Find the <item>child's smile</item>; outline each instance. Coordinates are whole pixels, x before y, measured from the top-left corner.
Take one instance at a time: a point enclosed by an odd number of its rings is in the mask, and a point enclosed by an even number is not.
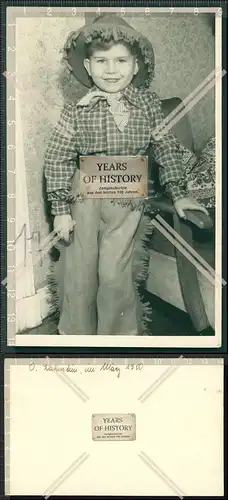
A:
[[[84,61],[85,68],[91,77],[95,85],[102,90],[106,92],[113,93],[119,92],[128,86],[138,71],[138,64],[135,56],[131,54],[127,47],[121,44],[117,44],[106,50],[96,50],[90,58]]]

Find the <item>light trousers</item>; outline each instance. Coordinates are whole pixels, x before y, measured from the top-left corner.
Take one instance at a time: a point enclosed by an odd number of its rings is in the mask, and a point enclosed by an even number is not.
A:
[[[125,206],[106,200],[85,199],[72,205],[72,216],[76,223],[70,245],[62,247],[58,267],[58,273],[60,305],[59,333],[64,334],[136,335],[140,333],[140,327],[141,315],[140,304],[134,280],[133,265],[137,229],[143,216],[143,207],[139,208],[136,201],[136,207],[133,211],[129,206]]]

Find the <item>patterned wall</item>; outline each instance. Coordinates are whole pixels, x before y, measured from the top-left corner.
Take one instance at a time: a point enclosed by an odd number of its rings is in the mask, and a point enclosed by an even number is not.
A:
[[[23,129],[25,159],[30,216],[31,231],[33,235],[32,246],[35,251],[39,246],[39,240],[42,242],[50,232],[50,218],[44,201],[45,195],[43,172],[43,156],[52,128],[58,119],[63,102],[63,94],[65,99],[75,98],[77,100],[85,93],[85,89],[75,81],[65,78],[61,61],[61,50],[69,32],[79,29],[84,23],[84,14],[75,18],[38,18],[22,19],[17,21],[17,73],[20,77],[20,84],[23,90],[20,94],[20,101]],[[47,254],[34,268],[36,290],[43,287],[45,283],[50,260]]]
[[[22,19],[17,21],[17,69],[23,89],[20,100],[22,119],[30,214],[31,229],[34,234],[33,245],[39,239],[44,239],[49,232],[48,215],[45,208],[42,170],[43,156],[52,126],[58,118],[63,101],[63,94],[65,99],[78,99],[87,91],[75,81],[65,79],[60,63],[60,50],[69,32],[77,29],[84,24],[84,15],[71,18],[39,18]],[[152,87],[162,99],[177,96],[183,99],[197,87],[214,68],[214,39],[207,15],[170,15],[154,16],[150,19],[140,15],[129,20],[133,27],[144,33],[153,42],[156,58],[156,75]],[[197,149],[201,148],[208,138],[214,131],[214,93],[212,89],[189,114],[192,126],[195,144]],[[45,278],[49,264],[49,258],[45,257],[42,263],[35,266],[35,278],[36,290],[45,284]]]

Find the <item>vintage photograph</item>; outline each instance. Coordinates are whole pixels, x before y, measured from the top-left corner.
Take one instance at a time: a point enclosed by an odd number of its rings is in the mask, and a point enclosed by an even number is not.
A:
[[[222,144],[221,115],[221,14],[214,9],[162,9],[127,9],[19,7],[8,9],[8,26],[7,30],[8,46],[12,35],[14,50],[8,52],[7,77],[11,88],[10,72],[14,73],[15,110],[11,102],[7,102],[7,119],[15,129],[15,200],[8,199],[8,222],[15,217],[15,245],[16,345],[129,346],[220,346],[221,342],[221,154]],[[13,174],[8,174],[8,193]]]

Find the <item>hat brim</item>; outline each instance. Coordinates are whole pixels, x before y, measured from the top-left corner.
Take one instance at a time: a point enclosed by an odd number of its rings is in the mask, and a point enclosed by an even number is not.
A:
[[[92,87],[93,83],[84,66],[84,60],[86,57],[86,44],[91,41],[94,35],[108,37],[112,32],[113,26],[103,25],[105,24],[94,23],[93,25],[84,27],[69,36],[64,48],[64,57],[68,67],[77,80],[85,86],[89,88]],[[120,26],[115,27],[115,37],[116,41],[124,41],[129,43],[136,42],[138,45],[142,57],[138,59],[139,70],[133,79],[132,84],[136,87],[143,85],[148,85],[152,80],[154,73],[154,53],[152,45],[147,38],[129,26]]]

